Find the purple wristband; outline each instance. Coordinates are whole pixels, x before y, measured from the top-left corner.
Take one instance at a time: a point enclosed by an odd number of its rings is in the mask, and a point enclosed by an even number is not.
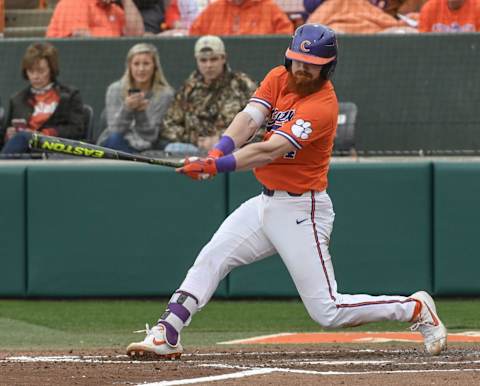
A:
[[[226,135],[223,135],[220,139],[220,141],[213,147],[223,152],[224,155],[228,155],[232,153],[235,148],[235,144],[233,140],[230,136]]]
[[[229,155],[219,158],[215,161],[218,173],[235,171],[236,167],[236,160],[233,154],[229,154]]]

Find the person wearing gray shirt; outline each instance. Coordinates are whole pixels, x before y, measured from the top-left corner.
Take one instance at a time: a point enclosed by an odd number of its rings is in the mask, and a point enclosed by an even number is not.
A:
[[[155,46],[143,42],[135,45],[128,51],[126,62],[126,70],[123,77],[109,86],[106,95],[106,113],[107,127],[101,134],[97,142],[99,145],[127,152],[134,153],[151,149],[157,141],[163,128],[162,119],[174,96],[174,92],[165,77],[161,66],[158,52]]]

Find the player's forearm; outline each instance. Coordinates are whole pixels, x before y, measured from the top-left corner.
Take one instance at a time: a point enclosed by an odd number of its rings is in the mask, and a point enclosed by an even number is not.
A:
[[[255,133],[259,127],[251,117],[250,115],[242,111],[237,114],[224,133],[224,135],[231,137],[235,144],[235,147],[238,148],[244,145]]]
[[[233,154],[236,162],[236,170],[239,171],[250,170],[257,167],[263,166],[275,160],[287,152],[285,148],[280,144],[277,146],[269,141],[264,142],[254,143],[239,150]]]
[[[136,6],[133,2],[133,0],[122,0],[122,2],[125,14],[125,19],[124,36],[140,36],[144,34],[144,28],[143,19],[139,11]]]

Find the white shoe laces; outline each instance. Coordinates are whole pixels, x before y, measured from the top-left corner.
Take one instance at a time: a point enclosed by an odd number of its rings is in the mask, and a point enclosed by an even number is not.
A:
[[[434,325],[433,324],[428,322],[419,321],[415,323],[410,327],[411,332],[412,331],[416,331],[420,329],[421,331],[422,327],[434,327]]]
[[[426,343],[437,340],[436,337],[435,324],[431,322],[420,319],[411,326],[410,329],[413,332],[418,330],[424,337]]]
[[[148,323],[146,323],[145,328],[146,329],[133,331],[133,333],[146,333],[146,335],[151,335],[152,333],[152,328],[151,330]]]

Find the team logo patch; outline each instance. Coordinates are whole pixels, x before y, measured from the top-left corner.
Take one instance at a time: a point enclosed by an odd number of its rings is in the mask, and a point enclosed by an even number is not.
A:
[[[312,133],[311,122],[305,121],[302,119],[297,119],[291,130],[295,136],[303,140],[307,140],[308,139],[310,134]]]
[[[304,52],[310,52],[310,48],[307,47],[312,44],[309,40],[305,40],[301,42],[300,46],[300,50]]]

